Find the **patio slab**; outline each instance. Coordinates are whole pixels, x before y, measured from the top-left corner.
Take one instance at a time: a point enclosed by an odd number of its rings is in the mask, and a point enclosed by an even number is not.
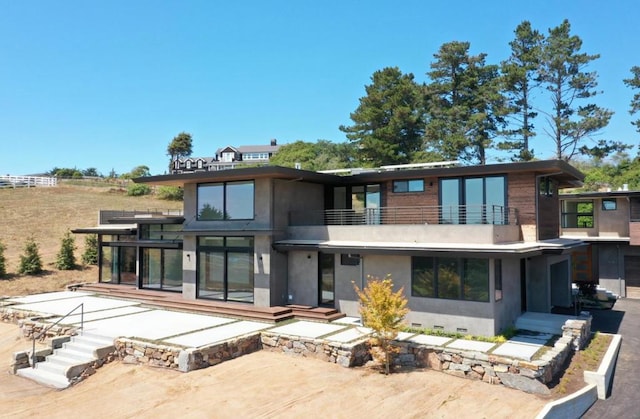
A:
[[[270,331],[275,333],[310,338],[316,338],[345,329],[349,326],[344,325],[321,323],[306,321],[299,321],[271,329]]]
[[[83,317],[84,323],[88,322],[105,319],[144,312],[152,310],[149,308],[145,308],[137,306],[126,306],[117,308],[85,313]],[[81,321],[81,314],[75,314],[67,317],[61,321],[61,324],[68,325],[78,325]],[[55,317],[46,320],[50,322],[55,322],[62,317]]]
[[[273,324],[250,321],[240,321],[229,323],[208,329],[182,335],[163,340],[167,343],[175,344],[187,347],[200,347],[210,345],[230,339],[261,331],[273,326]]]
[[[425,335],[419,334],[421,335],[415,335],[408,340],[415,343],[433,346],[445,346],[446,343],[451,341],[453,338],[438,336]]]
[[[525,360],[530,362],[534,355],[543,345],[539,344],[534,344],[520,343],[508,341],[497,348],[493,352],[494,355],[497,355]]]
[[[221,325],[236,321],[235,319],[163,310],[151,310],[145,312],[107,319],[93,321],[85,325],[85,330],[105,336],[116,337],[134,337],[152,340],[163,340],[167,338]]]
[[[445,346],[451,348],[465,350],[482,352],[486,352],[495,346],[495,343],[475,341],[460,339],[458,339]]]
[[[82,303],[84,304],[83,309],[85,314],[91,312],[117,308],[131,306],[137,306],[141,303],[132,301],[97,297],[90,294],[78,295],[75,292],[75,298],[63,298],[46,300],[42,300],[35,302],[12,305],[13,309],[44,314],[63,316],[68,313]]]
[[[76,298],[80,296],[86,296],[95,295],[91,293],[67,291],[59,291],[61,292],[56,292],[36,294],[25,296],[16,297],[12,297],[5,300],[15,303],[24,304],[37,303],[37,302],[57,300],[61,299],[70,298]]]
[[[330,336],[328,340],[344,343],[346,343],[365,338],[369,337],[372,331],[372,330],[367,328],[361,327],[354,327],[349,329]]]

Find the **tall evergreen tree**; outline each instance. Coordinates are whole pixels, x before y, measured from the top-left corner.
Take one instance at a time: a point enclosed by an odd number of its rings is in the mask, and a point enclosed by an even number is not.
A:
[[[404,74],[396,67],[389,67],[375,72],[372,76],[372,84],[365,86],[366,96],[361,98],[358,108],[349,116],[354,123],[352,126],[340,126],[339,128],[356,147],[360,163],[366,166],[377,166],[391,164],[402,164],[412,162],[415,155],[422,150],[422,140],[424,129],[424,111],[421,90],[414,80],[413,74]]]
[[[175,160],[192,155],[192,137],[190,133],[182,132],[175,136],[169,144],[167,148],[167,154],[170,158],[170,164]]]
[[[447,159],[461,159],[486,164],[486,150],[493,147],[493,140],[505,124],[505,117],[507,113],[506,100],[500,91],[498,66],[485,64],[486,53],[473,56],[469,55],[470,43],[455,41],[443,44],[434,56],[435,61],[431,63],[431,71],[427,73],[431,81],[425,88],[428,119],[425,135],[426,143],[437,150]]]
[[[546,113],[549,126],[548,134],[555,143],[555,154],[557,159],[571,160],[580,149],[580,145],[583,140],[598,134],[600,130],[608,124],[613,112],[600,107],[593,103],[578,105],[575,101],[587,99],[597,95],[597,73],[584,71],[589,63],[599,58],[599,54],[591,55],[581,53],[582,41],[578,36],[570,34],[570,24],[568,20],[564,20],[562,24],[555,28],[551,28],[542,48],[542,63],[540,73],[540,81],[550,94],[551,98],[551,112]]]
[[[514,160],[531,160],[534,156],[534,151],[531,147],[530,141],[535,135],[533,121],[537,115],[533,108],[531,95],[539,84],[536,79],[540,63],[542,47],[544,37],[539,31],[532,29],[530,21],[522,21],[515,30],[515,39],[509,43],[511,50],[511,54],[509,58],[501,63],[503,78],[503,86],[508,97],[514,121],[513,125],[518,127],[505,132],[507,139],[498,145],[500,149],[514,151]]]
[[[625,85],[633,89],[640,89],[640,66],[635,66],[630,69],[634,77],[624,80]],[[636,92],[634,95],[630,105],[630,109],[629,114],[633,115],[640,112],[640,92]],[[632,122],[632,123],[640,134],[640,118]]]
[[[84,251],[82,255],[82,262],[86,265],[98,265],[98,242],[96,234],[90,234],[85,237],[85,246]]]

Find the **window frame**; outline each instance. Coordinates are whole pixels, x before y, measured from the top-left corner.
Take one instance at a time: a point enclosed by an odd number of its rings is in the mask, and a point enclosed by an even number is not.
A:
[[[615,198],[603,198],[601,203],[601,207],[602,211],[616,211],[617,209],[617,199]],[[608,206],[604,203],[609,203],[613,205],[613,207]]]
[[[392,180],[392,189],[393,193],[420,193],[425,191],[425,182],[422,178],[413,179]],[[417,188],[412,188],[412,185],[418,185]]]
[[[196,196],[196,221],[234,221],[251,220],[255,219],[255,180],[244,180],[240,181],[216,182],[197,184]],[[252,191],[250,199],[251,201],[251,217],[243,218],[234,218],[232,214],[229,213],[229,189],[236,185],[240,185],[243,184],[250,184]],[[201,191],[208,187],[219,187],[222,186],[222,207],[221,209],[213,207],[214,210],[221,211],[222,215],[220,218],[216,218],[202,217],[202,212],[205,208],[200,206],[204,198],[201,195]],[[248,207],[250,205],[243,205]]]
[[[560,215],[561,219],[561,228],[566,229],[578,229],[595,228],[595,202],[592,200],[562,200]],[[591,212],[580,211],[579,206],[582,204],[591,204]],[[567,209],[568,204],[575,204],[575,210]],[[579,222],[586,222],[587,225],[581,226]],[[573,220],[575,217],[575,223],[569,223],[569,220]],[[590,227],[588,224],[590,218]]]
[[[412,256],[411,279],[411,297],[431,298],[460,301],[479,302],[486,303],[490,302],[490,274],[489,263],[490,259],[486,258],[439,257],[423,256]],[[473,271],[467,267],[470,261],[483,261],[485,265],[486,278],[484,279],[485,287],[482,291],[486,294],[486,299],[478,299],[470,298],[469,294],[465,293],[465,289],[469,284],[471,279],[469,275]],[[431,271],[432,282],[430,291],[431,295],[422,295],[417,293],[416,280],[416,268],[420,265]],[[452,287],[444,288],[445,280],[440,278],[444,272],[446,265],[455,266],[455,270],[453,279],[457,294],[454,298],[451,295]],[[448,295],[444,296],[447,291]]]

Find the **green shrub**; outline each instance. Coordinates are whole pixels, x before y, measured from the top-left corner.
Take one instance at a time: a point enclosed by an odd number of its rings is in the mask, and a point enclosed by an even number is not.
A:
[[[142,196],[151,194],[151,189],[148,185],[132,183],[128,185],[127,190],[127,195],[130,196]]]
[[[0,278],[4,278],[7,274],[6,269],[6,259],[4,255],[5,246],[0,242]]]
[[[85,237],[85,249],[82,255],[82,260],[83,264],[88,265],[98,265],[98,242],[96,234],[90,234]]]
[[[184,193],[183,189],[179,187],[167,186],[160,186],[157,190],[156,194],[159,199],[174,201],[182,201]]]
[[[55,267],[60,270],[71,270],[76,268],[76,261],[74,251],[76,248],[75,243],[75,239],[68,230],[63,237],[61,241],[61,247],[56,259]]]
[[[39,252],[38,246],[33,237],[28,237],[25,243],[24,252],[20,257],[20,263],[18,271],[19,274],[28,275],[34,275],[38,274],[42,272],[42,264]]]

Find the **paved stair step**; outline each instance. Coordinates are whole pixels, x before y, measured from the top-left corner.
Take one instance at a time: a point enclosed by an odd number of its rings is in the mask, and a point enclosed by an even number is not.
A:
[[[69,387],[70,381],[64,376],[59,374],[55,374],[48,371],[37,368],[24,368],[17,371],[17,375],[30,379],[39,383],[46,386],[55,388],[59,389],[63,389]]]

